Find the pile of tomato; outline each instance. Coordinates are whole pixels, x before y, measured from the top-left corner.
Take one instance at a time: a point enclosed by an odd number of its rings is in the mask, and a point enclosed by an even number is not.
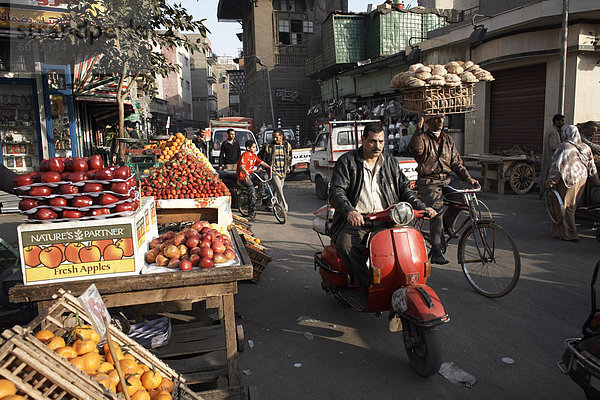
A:
[[[135,211],[139,205],[139,198],[136,188],[136,182],[129,167],[104,167],[102,158],[98,155],[87,158],[52,158],[48,160],[42,160],[39,172],[19,175],[12,180],[18,195],[22,198],[18,208],[32,219],[46,220],[65,219],[78,219],[86,217],[99,217],[112,214]]]
[[[176,154],[161,167],[151,171],[150,175],[143,180],[141,184],[141,191],[144,196],[152,196],[157,200],[180,199],[190,199],[229,196],[230,192],[210,164],[190,152],[183,150]]]

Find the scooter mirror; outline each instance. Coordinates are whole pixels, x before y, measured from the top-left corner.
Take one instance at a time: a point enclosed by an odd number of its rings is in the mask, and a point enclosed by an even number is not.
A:
[[[407,225],[413,220],[414,216],[414,211],[412,207],[409,203],[404,202],[400,202],[395,205],[390,212],[390,216],[393,222],[398,225]]]

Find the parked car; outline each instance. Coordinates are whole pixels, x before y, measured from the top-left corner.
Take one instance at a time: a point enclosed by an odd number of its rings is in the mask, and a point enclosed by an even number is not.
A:
[[[284,133],[285,140],[289,142],[292,146],[292,173],[306,172],[309,168],[309,165],[311,150],[310,148],[297,148],[298,140],[294,131],[289,128],[280,128]],[[268,143],[272,142],[273,138],[273,129],[267,129],[258,134],[258,143],[261,148]]]

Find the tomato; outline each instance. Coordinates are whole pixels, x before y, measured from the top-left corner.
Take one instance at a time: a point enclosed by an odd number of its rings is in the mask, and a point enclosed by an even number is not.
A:
[[[98,170],[95,175],[95,179],[100,180],[112,180],[113,178],[113,174],[110,168],[103,168],[105,169]]]
[[[67,201],[65,198],[59,197],[55,197],[49,200],[49,204],[50,206],[59,207],[66,207],[67,205]]]
[[[100,192],[104,189],[103,188],[102,184],[89,182],[84,185],[82,192],[87,193],[95,193]]]
[[[47,209],[39,209],[35,214],[35,218],[36,218],[40,220],[46,220],[55,219],[59,216],[54,211]]]
[[[92,155],[89,160],[88,162],[88,166],[89,170],[99,170],[104,168],[103,158],[99,155]]]
[[[67,184],[63,184],[59,186],[58,191],[61,194],[76,194],[79,192],[78,187],[73,185]]]
[[[87,196],[78,196],[80,197],[75,197],[71,202],[72,207],[83,208],[93,205],[93,202],[91,198]]]
[[[49,160],[45,159],[42,159],[40,163],[39,170],[43,172],[48,171],[50,171],[50,167]]]
[[[19,208],[20,210],[25,211],[32,209],[38,206],[38,202],[32,199],[24,199],[19,202]]]
[[[78,219],[82,217],[83,215],[83,213],[79,211],[75,210],[64,210],[62,213],[62,217],[65,218],[74,219]]]
[[[31,188],[28,193],[28,195],[41,197],[42,196],[47,196],[51,194],[51,190],[49,187],[43,186],[38,186]]]
[[[46,172],[42,173],[40,178],[41,182],[48,183],[53,183],[60,182],[61,180],[61,175],[59,172],[53,171],[48,171],[50,172]]]
[[[61,158],[54,157],[49,160],[49,169],[50,171],[59,172],[57,173],[63,172],[65,168],[64,163]]]
[[[12,181],[13,185],[14,188],[32,184],[34,179],[31,175],[27,174],[17,175]]]

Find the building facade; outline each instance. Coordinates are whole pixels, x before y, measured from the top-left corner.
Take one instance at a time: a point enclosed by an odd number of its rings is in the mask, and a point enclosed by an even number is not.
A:
[[[241,2],[234,0],[219,0],[218,17],[220,21],[241,21],[243,28],[243,52],[245,68],[246,92],[246,116],[253,118],[257,129],[264,124],[273,126],[279,118],[283,126],[295,127],[300,126],[302,135],[311,130],[314,122],[307,114],[313,99],[319,97],[319,89],[317,84],[305,76],[304,65],[307,59],[320,51],[321,22],[334,10],[348,11],[347,0],[330,0],[322,1],[300,0],[258,0],[250,2]],[[264,65],[259,65],[258,60]]]

